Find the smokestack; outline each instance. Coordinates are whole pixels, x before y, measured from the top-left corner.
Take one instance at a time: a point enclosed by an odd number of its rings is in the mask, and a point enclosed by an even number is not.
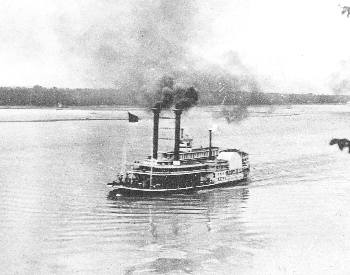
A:
[[[174,153],[174,161],[179,161],[180,137],[180,131],[181,115],[183,110],[181,109],[176,109],[174,110],[175,116],[175,136]]]
[[[154,114],[154,118],[153,133],[153,158],[156,159],[157,159],[158,153],[158,142],[159,124],[159,120],[160,108],[152,108],[152,110]]]
[[[212,130],[209,130],[209,160],[213,159],[212,158]]]

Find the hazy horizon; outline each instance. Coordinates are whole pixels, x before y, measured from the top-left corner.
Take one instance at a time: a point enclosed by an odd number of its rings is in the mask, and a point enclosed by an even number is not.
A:
[[[219,0],[214,3],[178,0],[170,2],[162,0],[152,0],[145,3],[141,0],[121,1],[64,1],[52,0],[16,1],[0,0],[2,22],[0,36],[0,60],[2,67],[0,86],[11,87],[39,85],[45,87],[74,88],[123,88],[133,90],[150,87],[163,75],[174,75],[178,82],[191,84],[199,81],[218,82],[218,90],[227,84],[218,79],[224,77],[226,82],[244,79],[245,83],[258,83],[259,91],[278,93],[304,93],[325,94],[349,92],[350,58],[350,38],[346,35],[350,21],[338,5],[349,5],[349,1],[330,2],[325,0],[319,1],[293,1],[286,5],[276,0],[260,1]]]

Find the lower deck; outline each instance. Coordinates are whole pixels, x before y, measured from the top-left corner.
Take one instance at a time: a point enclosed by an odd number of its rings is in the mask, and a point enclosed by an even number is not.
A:
[[[127,178],[123,181],[117,182],[117,184],[133,188],[144,189],[177,189],[182,188],[193,187],[200,184],[201,180],[201,176],[199,172],[195,174],[183,175],[175,175],[157,176],[155,175],[151,176],[148,174],[137,174],[132,177]]]
[[[137,187],[122,185],[112,186],[115,188],[110,192],[110,196],[120,196],[118,195],[127,196],[135,196],[139,197],[146,196],[164,196],[176,194],[187,194],[203,190],[237,185],[241,182],[245,181],[247,179],[245,178],[239,180],[225,181],[216,181],[206,182],[202,181],[197,185],[180,187],[176,188],[145,188],[141,187],[141,188]]]
[[[113,181],[115,182],[109,184],[114,188],[116,192],[126,195],[151,195],[160,194],[164,195],[168,194],[192,192],[197,190],[214,188],[233,184],[241,181],[247,179],[250,170],[241,170],[233,174],[229,171],[217,172],[218,176],[222,173],[222,177],[210,176],[214,173],[199,173],[187,175],[152,176],[144,174],[138,174],[119,182]]]

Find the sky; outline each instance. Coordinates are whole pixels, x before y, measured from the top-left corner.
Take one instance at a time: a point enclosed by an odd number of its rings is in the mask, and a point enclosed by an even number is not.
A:
[[[145,79],[155,78],[172,71],[181,71],[185,74],[191,71],[219,66],[233,74],[249,74],[257,80],[263,92],[296,93],[316,93],[332,94],[334,83],[350,78],[350,17],[341,14],[341,9],[338,5],[350,5],[350,0],[297,0],[293,1],[263,0],[235,0],[197,1],[176,0],[172,1],[160,0],[74,0],[0,0],[0,86],[30,86],[39,85],[47,87],[88,88],[115,88],[130,82],[146,83]]]

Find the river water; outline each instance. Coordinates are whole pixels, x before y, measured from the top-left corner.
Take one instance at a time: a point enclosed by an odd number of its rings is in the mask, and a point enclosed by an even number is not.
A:
[[[350,106],[332,106],[299,106],[281,107],[270,110],[266,108],[250,108],[251,116],[239,123],[228,124],[220,115],[219,108],[194,108],[183,115],[182,125],[187,133],[194,138],[195,145],[206,145],[208,141],[207,129],[214,128],[213,144],[217,146],[239,148],[249,152],[252,170],[249,181],[238,186],[208,191],[197,194],[143,199],[111,197],[106,183],[114,179],[125,158],[130,162],[151,154],[152,119],[150,114],[138,109],[129,109],[141,117],[140,122],[132,124],[124,120],[93,120],[127,118],[126,108],[78,110],[32,109],[0,109],[0,124],[0,274],[218,274],[350,274],[350,154],[328,144],[332,138],[350,138]],[[161,123],[161,136],[171,138],[173,121],[165,118]],[[160,149],[172,148],[171,141],[161,140]],[[163,117],[171,117],[172,113],[163,113]]]

